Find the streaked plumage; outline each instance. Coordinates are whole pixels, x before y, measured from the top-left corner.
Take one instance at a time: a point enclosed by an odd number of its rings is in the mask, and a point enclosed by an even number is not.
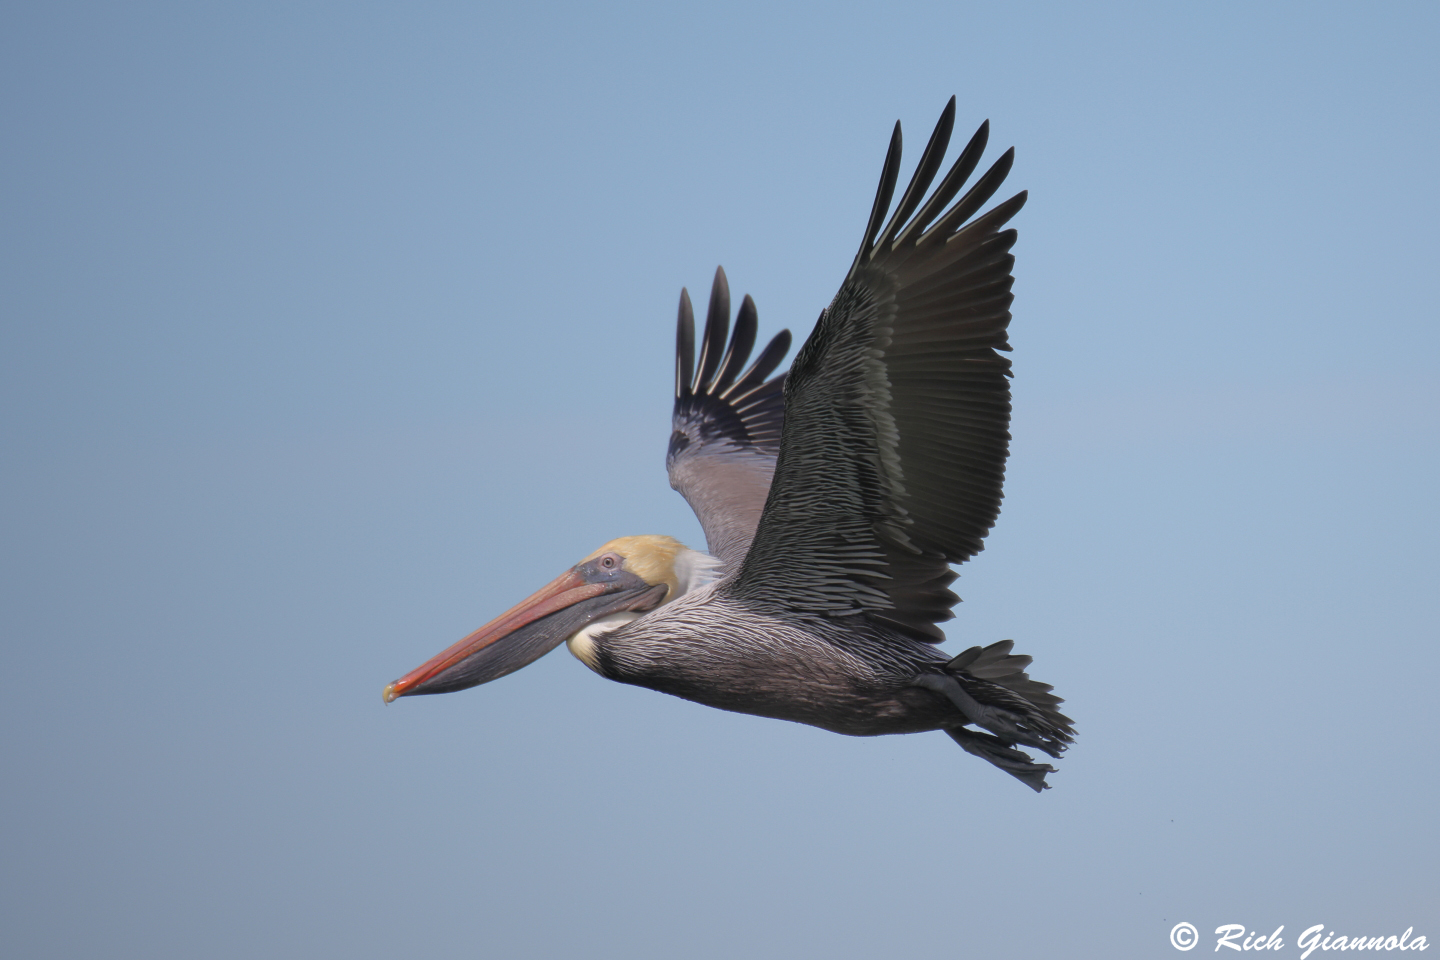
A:
[[[953,127],[953,97],[892,213],[902,145],[897,122],[860,252],[787,373],[767,380],[789,349],[789,332],[779,334],[750,362],[758,327],[754,302],[745,297],[730,331],[730,296],[724,270],[717,271],[697,356],[692,305],[682,291],[678,322],[675,414],[667,461],[671,484],[692,505],[706,535],[708,557],[663,537],[624,538],[607,544],[532,598],[388,687],[385,698],[471,687],[515,670],[568,639],[575,655],[603,676],[729,710],[791,720],[857,736],[943,729],[962,746],[1040,791],[1051,768],[1016,749],[1028,745],[1057,757],[1074,735],[1049,686],[1028,679],[1029,657],[1011,655],[1010,640],[949,657],[934,646],[955,602],[950,565],[974,557],[998,515],[1008,443],[1010,363],[996,351],[1007,350],[1015,231],[1003,227],[1025,202],[1024,192],[977,216],[1009,172],[1013,151],[1007,151],[956,201],[985,148],[989,124],[982,125],[932,193]]]

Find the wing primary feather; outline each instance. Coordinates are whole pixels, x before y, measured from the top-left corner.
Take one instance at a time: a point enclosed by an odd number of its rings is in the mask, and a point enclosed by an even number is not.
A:
[[[750,295],[746,294],[737,313],[729,344],[714,380],[706,386],[706,392],[724,396],[724,392],[734,381],[736,375],[747,360],[755,342],[758,328],[758,311]]]
[[[728,280],[722,267],[717,267],[709,302],[698,367],[692,385],[693,392],[702,393],[704,385],[710,383],[719,365],[728,337],[730,310]]]
[[[1008,174],[1013,164],[1014,152],[1013,146],[1003,154],[959,201],[917,239],[916,246],[922,245],[936,237],[945,237],[979,209],[998,189]]]
[[[940,117],[909,184],[878,245],[883,248],[890,246],[901,228],[923,199],[943,160],[953,130],[956,105],[956,98],[952,95]]]
[[[868,260],[885,215],[890,206],[898,176],[902,147],[901,123],[897,120],[894,129],[882,172],[882,176],[867,227],[864,240],[852,266],[852,271]]]
[[[746,393],[728,396],[723,398],[735,408],[738,413],[747,414],[752,410],[766,408],[773,399],[780,407],[783,414],[783,396],[784,374],[771,381],[760,383]]]
[[[998,229],[1005,225],[1025,204],[1028,198],[1028,191],[1022,191],[997,205],[971,223],[966,225],[947,239],[946,243],[961,242],[970,235],[984,236],[993,232],[998,239],[1002,237],[1009,243],[1013,243],[1015,237],[1002,235]]]
[[[923,231],[930,222],[943,212],[945,208],[963,186],[978,164],[988,143],[989,120],[981,124],[934,193],[897,239],[896,244],[901,245]]]
[[[693,309],[687,289],[682,288],[678,312],[676,360],[676,399],[683,399],[691,395],[694,352],[694,320]]]
[[[967,287],[972,288],[989,284],[1008,275],[1013,265],[1013,256],[1009,251],[1016,238],[1014,229],[1003,231],[993,237],[981,238],[973,244],[969,243],[969,232],[967,228],[956,236],[965,235],[966,242],[931,245],[929,262],[921,264],[912,271],[911,287],[916,297],[925,296],[937,289],[948,287],[957,295],[963,295]],[[964,261],[964,267],[947,276],[944,269],[953,265],[956,261]]]
[[[733,403],[737,403],[756,388],[764,385],[766,379],[781,362],[790,349],[792,340],[791,332],[786,328],[775,336],[756,358],[750,366],[722,396]]]

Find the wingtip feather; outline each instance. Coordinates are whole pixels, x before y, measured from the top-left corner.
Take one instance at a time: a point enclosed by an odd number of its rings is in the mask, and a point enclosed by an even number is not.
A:
[[[856,257],[855,266],[860,265],[869,259],[886,214],[889,210],[898,176],[903,140],[901,123],[897,120],[894,127],[890,143],[882,169],[881,178],[867,226],[864,241]]]
[[[729,335],[730,301],[728,279],[722,266],[718,266],[713,281],[701,347],[700,357],[692,384],[692,392],[701,393],[705,385],[711,382],[720,364]]]
[[[676,379],[675,387],[677,400],[686,398],[691,392],[694,352],[694,320],[693,309],[687,289],[682,287],[677,320]]]

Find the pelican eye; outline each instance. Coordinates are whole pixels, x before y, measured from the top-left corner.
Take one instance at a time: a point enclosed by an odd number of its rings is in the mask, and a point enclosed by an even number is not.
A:
[[[614,554],[606,554],[599,559],[598,563],[600,568],[604,570],[613,570],[617,569],[623,565],[623,559]]]

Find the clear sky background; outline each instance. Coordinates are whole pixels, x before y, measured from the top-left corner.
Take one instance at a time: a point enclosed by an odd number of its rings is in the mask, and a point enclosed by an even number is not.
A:
[[[0,9],[0,521],[4,699],[0,701],[0,928],[11,957],[179,958],[580,957],[590,958],[1166,957],[1175,922],[1270,929],[1440,935],[1437,596],[1440,10],[1434,4],[890,4],[564,5],[12,3]],[[1017,222],[1014,442],[1004,511],[984,553],[963,568],[949,650],[1011,637],[1066,701],[1080,738],[1040,796],[934,734],[864,740],[710,709],[599,679],[562,651],[482,689],[382,705],[381,688],[614,536],[663,531],[701,547],[698,525],[664,479],[675,303],[682,284],[703,299],[716,264],[758,302],[763,332],[807,331],[857,249],[893,120],[904,121],[911,164],[950,94],[958,94],[957,140],[990,117],[992,156],[1016,146],[1012,187],[1032,194]]]

